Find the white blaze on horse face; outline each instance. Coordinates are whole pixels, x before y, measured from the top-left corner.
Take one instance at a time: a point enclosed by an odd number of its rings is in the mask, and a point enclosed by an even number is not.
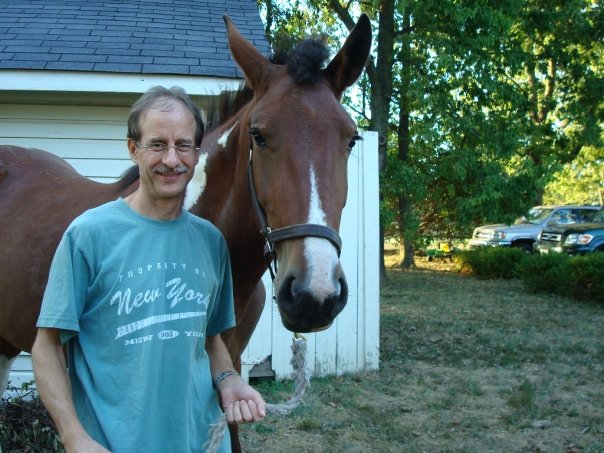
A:
[[[304,253],[308,268],[308,286],[310,291],[318,298],[322,300],[335,295],[339,295],[340,288],[335,286],[336,283],[333,278],[334,273],[339,260],[336,249],[328,240],[320,238],[309,237],[304,239]],[[307,223],[326,225],[326,215],[322,208],[320,196],[318,190],[316,175],[313,167],[311,165],[310,172],[310,192],[309,211]]]
[[[200,197],[205,189],[207,178],[206,173],[207,153],[202,153],[195,168],[194,176],[187,185],[184,203],[184,209],[189,210],[196,202]]]
[[[206,167],[208,154],[205,152],[200,155],[198,164],[196,166],[194,175],[187,187],[184,204],[184,208],[187,210],[191,209],[192,207],[202,195],[206,185],[207,180]],[[229,130],[225,131],[221,137],[217,140],[217,144],[222,147],[225,147],[229,136],[237,123],[234,124]]]
[[[229,129],[225,131],[221,137],[217,140],[217,144],[223,147],[223,148],[227,146],[228,139],[231,133],[237,124],[239,122],[235,122],[235,124]]]

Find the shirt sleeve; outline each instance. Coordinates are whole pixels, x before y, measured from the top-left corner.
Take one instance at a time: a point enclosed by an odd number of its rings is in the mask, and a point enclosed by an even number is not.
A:
[[[68,230],[63,236],[53,258],[50,270],[48,282],[44,294],[40,315],[36,327],[56,328],[62,330],[61,339],[64,342],[79,332],[79,319],[84,308],[86,297],[86,290],[90,275],[89,267],[81,251],[77,246],[72,235]]]
[[[233,287],[230,258],[225,240],[221,236],[221,251],[219,265],[219,276],[221,277],[208,318],[206,329],[206,335],[211,336],[216,335],[235,326]]]

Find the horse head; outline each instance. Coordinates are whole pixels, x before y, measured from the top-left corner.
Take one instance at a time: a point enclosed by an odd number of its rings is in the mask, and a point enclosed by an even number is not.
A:
[[[324,46],[313,40],[304,41],[290,54],[288,64],[278,64],[262,56],[252,44],[244,39],[229,19],[225,17],[231,53],[245,75],[246,83],[253,91],[253,98],[242,115],[239,137],[240,146],[250,150],[247,161],[250,192],[256,206],[258,229],[265,236],[270,256],[278,261],[274,280],[276,300],[284,326],[291,331],[310,332],[327,328],[346,305],[348,294],[347,282],[339,258],[341,242],[338,234],[342,211],[347,199],[347,163],[352,147],[359,137],[355,123],[340,104],[342,93],[357,80],[364,67],[370,50],[371,30],[369,19],[363,15],[331,62],[323,68],[328,53]]]

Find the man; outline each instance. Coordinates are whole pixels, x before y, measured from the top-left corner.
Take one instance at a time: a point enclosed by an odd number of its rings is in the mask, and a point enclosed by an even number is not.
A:
[[[185,190],[199,159],[199,148],[203,135],[203,124],[199,110],[182,89],[155,87],[143,95],[132,107],[128,121],[128,147],[131,159],[139,166],[140,186],[133,194],[82,213],[67,229],[54,257],[38,323],[38,334],[31,354],[39,393],[56,424],[67,452],[201,452],[209,427],[221,415],[217,390],[229,423],[261,420],[265,414],[265,401],[236,374],[220,333],[234,326],[232,287],[229,256],[225,240],[214,226],[183,209]],[[219,451],[230,451],[228,432]]]

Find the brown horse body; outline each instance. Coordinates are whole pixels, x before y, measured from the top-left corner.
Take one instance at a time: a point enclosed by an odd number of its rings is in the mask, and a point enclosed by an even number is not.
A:
[[[264,289],[260,280],[267,267],[263,249],[266,239],[259,232],[263,226],[251,201],[248,183],[249,165],[255,181],[252,188],[272,230],[302,224],[324,225],[326,229],[337,231],[347,192],[347,159],[357,134],[356,127],[339,102],[342,92],[357,79],[364,66],[369,51],[371,36],[369,20],[363,15],[342,48],[326,68],[295,75],[295,68],[268,62],[226,19],[231,53],[245,74],[247,86],[252,90],[249,101],[206,135],[202,144],[202,157],[187,191],[185,205],[190,211],[211,221],[223,232],[232,258],[237,326],[224,337],[234,360],[239,365],[239,356],[246,346],[262,311],[264,300]],[[65,229],[74,218],[85,210],[130,193],[138,186],[137,172],[129,172],[118,182],[111,184],[96,183],[80,175],[60,158],[46,152],[0,145],[0,386],[8,376],[11,360],[21,351],[30,351],[36,332],[35,325],[53,254]],[[292,331],[315,331],[328,327],[346,303],[347,290],[336,247],[321,234],[304,231],[273,244],[280,265],[275,279],[276,300],[285,326]],[[234,436],[234,450],[238,450],[238,439]]]
[[[0,149],[0,272],[0,354],[10,357],[17,355],[21,351],[30,351],[36,332],[35,327],[52,257],[64,231],[72,220],[86,209],[98,205],[134,190],[136,186],[124,180],[111,184],[96,183],[80,175],[68,164],[57,156],[43,151],[3,145]]]

